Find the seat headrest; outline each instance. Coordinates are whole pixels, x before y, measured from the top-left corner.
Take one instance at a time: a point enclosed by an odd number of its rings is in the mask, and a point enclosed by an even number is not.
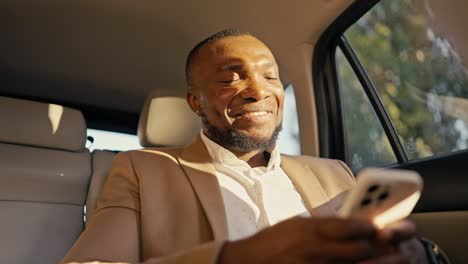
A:
[[[138,130],[138,135],[140,143],[143,147],[159,147],[182,146],[190,143],[201,128],[201,123],[200,119],[190,108],[185,98],[169,96],[160,96],[158,91],[154,91],[147,98],[140,116]]]
[[[82,151],[85,147],[87,134],[85,120],[80,111],[54,104],[43,103],[0,96],[0,122],[2,123],[0,131],[0,142],[64,150],[76,152]]]

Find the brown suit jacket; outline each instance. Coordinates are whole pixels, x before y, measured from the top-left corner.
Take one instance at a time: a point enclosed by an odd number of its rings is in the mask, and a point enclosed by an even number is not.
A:
[[[102,261],[107,262],[142,262],[146,264],[161,263],[215,263],[220,249],[228,234],[227,223],[223,201],[212,161],[199,135],[192,144],[184,148],[146,149],[121,153],[116,156],[95,210],[83,233],[64,259],[63,263],[72,262]],[[300,194],[312,216],[335,214],[340,206],[343,194],[354,185],[354,178],[348,167],[341,161],[304,156],[292,156],[282,155],[281,167],[290,178]]]

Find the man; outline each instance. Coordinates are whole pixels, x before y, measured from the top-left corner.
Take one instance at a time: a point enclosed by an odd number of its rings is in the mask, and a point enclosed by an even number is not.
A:
[[[63,262],[80,261],[167,263],[352,263],[362,261],[373,263],[400,263],[408,260],[408,254],[418,263],[425,263],[424,250],[415,237],[414,225],[404,220],[391,228],[377,230],[369,221],[352,219],[347,220],[333,217],[339,208],[343,196],[354,184],[353,176],[345,164],[339,161],[307,157],[292,157],[280,155],[276,146],[276,138],[281,128],[284,93],[275,58],[269,49],[254,36],[226,29],[203,41],[192,50],[187,60],[188,104],[202,119],[203,129],[192,145],[182,148],[150,149],[121,153],[116,157],[94,214],[80,238],[65,258]],[[411,255],[399,249],[411,249]]]

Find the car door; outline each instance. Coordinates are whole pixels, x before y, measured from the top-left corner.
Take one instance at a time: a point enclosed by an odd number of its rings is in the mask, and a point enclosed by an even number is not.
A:
[[[440,1],[422,0],[376,0],[370,1],[356,1],[323,33],[314,50],[313,75],[319,124],[320,156],[342,159],[357,173],[362,167],[375,166],[410,169],[418,171],[424,178],[424,191],[412,217],[422,235],[437,242],[454,263],[465,263],[468,259],[468,253],[465,249],[468,239],[464,234],[468,231],[468,175],[467,171],[468,153],[468,36],[463,32],[468,19],[462,12],[468,8],[468,4],[461,0]]]

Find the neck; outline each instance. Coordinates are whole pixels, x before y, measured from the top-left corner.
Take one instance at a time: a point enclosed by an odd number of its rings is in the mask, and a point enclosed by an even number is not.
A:
[[[251,168],[262,166],[267,166],[269,161],[269,157],[267,158],[264,154],[265,150],[257,149],[259,150],[248,151],[244,151],[234,147],[230,147],[224,146],[223,147],[232,152],[235,156],[249,164]],[[203,131],[204,135],[221,146],[222,146],[222,143],[218,142],[207,134],[205,131]],[[275,146],[271,146],[267,151],[271,153],[273,151],[274,147]]]
[[[230,151],[240,159],[248,163],[252,168],[262,166],[267,166],[269,161],[265,156],[263,150],[258,150],[247,152],[242,152],[230,149]]]

